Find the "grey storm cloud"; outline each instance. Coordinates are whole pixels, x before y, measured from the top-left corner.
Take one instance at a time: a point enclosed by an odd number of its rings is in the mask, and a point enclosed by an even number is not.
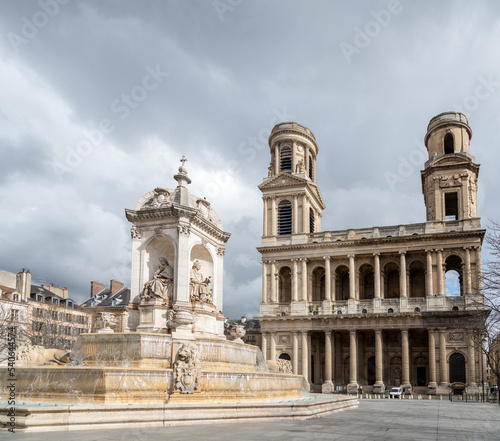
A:
[[[288,118],[308,126],[314,133],[320,147],[316,175],[328,209],[323,213],[322,230],[329,230],[420,222],[426,220],[419,173],[426,159],[423,141],[427,124],[434,115],[449,110],[464,111],[474,132],[470,151],[482,165],[479,181],[479,212],[486,227],[489,219],[499,219],[497,165],[500,161],[499,144],[500,59],[496,56],[500,41],[500,5],[497,1],[355,1],[231,0],[197,1],[28,0],[20,2],[0,1],[0,154],[0,269],[11,271],[29,267],[35,279],[69,287],[70,295],[81,303],[88,297],[91,279],[106,282],[114,278],[129,284],[131,243],[123,208],[133,208],[138,197],[158,186],[173,187],[180,156],[187,155],[192,194],[208,198],[232,236],[228,243],[225,262],[225,316],[257,315],[261,293],[259,246],[262,229],[262,201],[257,186],[267,174],[270,157],[266,139],[274,124]]]

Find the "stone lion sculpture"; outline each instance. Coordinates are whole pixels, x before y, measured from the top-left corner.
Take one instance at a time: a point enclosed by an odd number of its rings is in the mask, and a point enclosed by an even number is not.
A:
[[[20,346],[17,350],[17,360],[20,366],[31,366],[54,365],[65,365],[70,359],[71,352],[52,348],[48,349],[41,346],[34,345],[36,346]]]
[[[175,388],[186,394],[192,394],[197,389],[201,372],[201,364],[198,347],[195,343],[191,342],[182,345],[179,349],[176,355],[176,359],[174,365],[174,374]]]

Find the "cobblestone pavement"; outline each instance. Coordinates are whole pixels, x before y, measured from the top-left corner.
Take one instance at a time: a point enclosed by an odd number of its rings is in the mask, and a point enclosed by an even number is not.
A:
[[[486,403],[451,403],[447,401],[407,400],[361,400],[358,409],[342,412],[321,418],[303,421],[291,421],[215,424],[128,429],[90,430],[81,431],[19,434],[0,432],[0,440],[9,439],[35,441],[153,441],[157,440],[180,441],[225,441],[284,440],[288,441],[321,440],[374,440],[500,440],[500,406]]]

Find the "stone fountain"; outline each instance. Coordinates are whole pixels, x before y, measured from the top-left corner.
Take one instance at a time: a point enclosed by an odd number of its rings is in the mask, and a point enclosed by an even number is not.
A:
[[[271,363],[275,370],[270,371],[258,347],[243,343],[244,328],[231,328],[232,342],[224,336],[223,293],[223,264],[225,245],[231,234],[223,231],[222,223],[208,201],[190,194],[186,186],[191,182],[182,158],[180,170],[174,177],[178,184],[176,189],[157,188],[141,197],[133,210],[126,210],[127,219],[132,223],[132,266],[131,289],[134,308],[130,311],[128,327],[135,332],[114,333],[114,316],[100,314],[98,332],[82,335],[72,355],[73,361],[66,365],[16,366],[16,395],[27,402],[17,409],[19,430],[63,430],[150,425],[180,424],[189,422],[261,420],[292,418],[311,418],[358,405],[353,398],[313,397],[308,394],[308,385],[304,377],[291,374],[288,366]],[[9,383],[7,368],[0,370],[2,388]]]

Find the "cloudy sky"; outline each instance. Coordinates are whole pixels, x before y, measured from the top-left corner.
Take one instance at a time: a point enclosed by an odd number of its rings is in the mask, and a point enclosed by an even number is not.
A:
[[[70,296],[81,302],[88,298],[91,279],[108,283],[112,277],[130,284],[131,239],[123,208],[133,208],[138,197],[158,186],[172,188],[180,157],[186,155],[193,195],[206,196],[223,221],[224,229],[232,233],[225,256],[225,316],[257,315],[261,294],[261,268],[258,247],[262,230],[262,200],[257,186],[266,175],[270,157],[266,138],[277,121],[296,121],[312,129],[320,146],[317,178],[327,206],[322,221],[324,231],[426,221],[419,171],[425,160],[423,138],[430,118],[447,110],[461,110],[468,116],[473,132],[471,152],[482,165],[479,180],[479,212],[485,225],[500,218],[498,169],[500,162],[500,57],[500,3],[496,1],[406,1],[258,0],[154,1],[0,0],[0,269],[16,272],[24,266],[31,270],[35,284],[45,281],[70,288]]]

